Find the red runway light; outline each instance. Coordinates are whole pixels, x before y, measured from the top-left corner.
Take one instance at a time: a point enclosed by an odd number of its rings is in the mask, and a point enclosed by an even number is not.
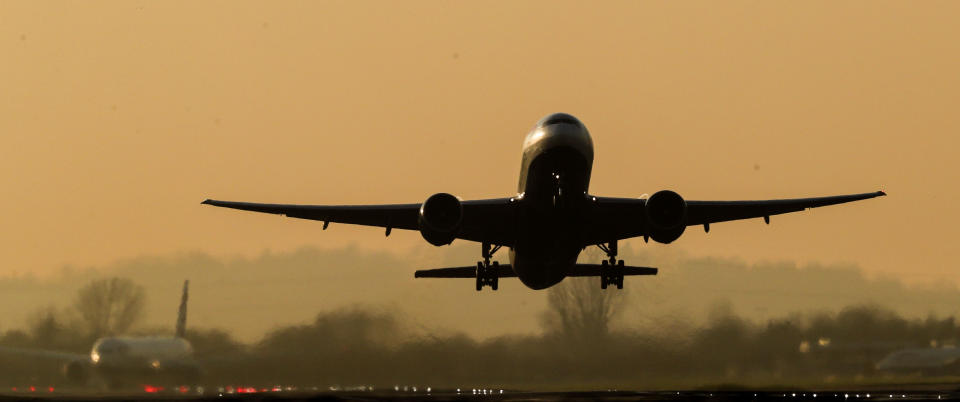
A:
[[[30,386],[29,389],[30,392],[34,392],[36,391],[36,387],[32,386]]]

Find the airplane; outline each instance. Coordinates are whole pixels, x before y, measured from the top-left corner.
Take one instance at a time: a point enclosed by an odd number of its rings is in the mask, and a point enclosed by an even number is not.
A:
[[[184,282],[174,337],[132,337],[112,336],[100,338],[95,341],[89,354],[82,354],[54,351],[0,347],[0,353],[4,353],[63,361],[62,372],[68,381],[82,385],[98,382],[110,389],[117,389],[134,385],[163,384],[180,385],[193,384],[201,375],[201,368],[194,356],[192,347],[189,341],[185,339],[189,279]]]
[[[523,141],[520,176],[517,194],[503,198],[464,201],[448,193],[435,193],[419,204],[363,205],[301,205],[236,202],[207,199],[201,204],[322,221],[324,231],[330,222],[383,227],[388,237],[393,229],[418,230],[425,240],[435,246],[447,245],[458,239],[481,243],[481,260],[474,266],[420,270],[415,272],[416,278],[474,278],[477,292],[487,285],[497,291],[499,278],[516,277],[528,288],[536,290],[549,288],[569,276],[600,276],[601,289],[613,285],[622,290],[624,275],[656,275],[657,268],[624,266],[624,260],[617,260],[618,241],[636,237],[667,244],[679,238],[688,226],[702,226],[707,233],[713,223],[761,217],[769,225],[770,216],[887,195],[883,191],[826,197],[752,201],[688,201],[672,190],[661,190],[648,197],[622,198],[594,196],[588,192],[594,153],[591,136],[582,122],[570,114],[556,113],[539,120]],[[600,264],[578,264],[577,259],[581,251],[590,246],[598,246],[608,257]],[[502,247],[508,247],[510,264],[491,263],[491,257]]]
[[[930,376],[943,375],[956,375],[960,370],[960,349],[953,347],[929,347],[927,348],[909,348],[897,350],[888,354],[876,364],[875,368],[879,371],[902,373],[919,373]]]

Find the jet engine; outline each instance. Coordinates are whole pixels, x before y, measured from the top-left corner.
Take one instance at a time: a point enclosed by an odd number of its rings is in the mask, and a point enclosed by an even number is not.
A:
[[[90,368],[87,362],[79,360],[74,360],[64,364],[62,367],[62,374],[67,380],[73,383],[85,383],[89,377],[90,372]]]
[[[418,222],[421,234],[426,241],[436,246],[448,245],[454,240],[460,228],[463,215],[463,208],[458,198],[448,193],[438,193],[429,197],[420,207]]]
[[[681,236],[685,229],[686,225],[686,220],[687,206],[685,201],[680,195],[675,192],[667,190],[663,190],[655,193],[647,199],[645,207],[649,236],[657,242],[667,244],[672,242]]]

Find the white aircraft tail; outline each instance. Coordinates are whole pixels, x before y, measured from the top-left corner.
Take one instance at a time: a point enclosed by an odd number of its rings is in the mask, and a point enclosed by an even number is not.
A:
[[[180,303],[176,325],[175,336],[179,338],[184,337],[186,329],[187,310],[188,294],[188,290],[189,280],[185,280],[183,287],[182,294],[181,302]]]

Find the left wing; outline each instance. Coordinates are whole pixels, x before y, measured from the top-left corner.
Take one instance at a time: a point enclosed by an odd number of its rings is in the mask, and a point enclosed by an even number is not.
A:
[[[771,215],[802,211],[806,209],[863,200],[887,195],[881,191],[868,193],[823,197],[770,200],[740,201],[686,201],[686,226],[707,225],[712,223],[754,218],[763,218],[768,221]],[[634,237],[650,235],[645,210],[646,199],[595,197],[589,220],[584,233],[584,246]]]
[[[381,227],[385,228],[388,236],[391,229],[419,230],[419,212],[421,204],[355,205],[311,205],[269,204],[223,201],[207,199],[201,203],[207,205],[258,212],[284,215],[288,217],[323,221],[325,229],[330,222]],[[515,236],[515,204],[510,197],[494,199],[461,201],[463,212],[463,220],[456,238],[480,242],[485,242],[509,247],[513,245]]]
[[[0,347],[0,354],[5,355],[12,355],[42,359],[65,361],[76,361],[89,360],[91,355],[85,354],[48,350],[11,347]]]

